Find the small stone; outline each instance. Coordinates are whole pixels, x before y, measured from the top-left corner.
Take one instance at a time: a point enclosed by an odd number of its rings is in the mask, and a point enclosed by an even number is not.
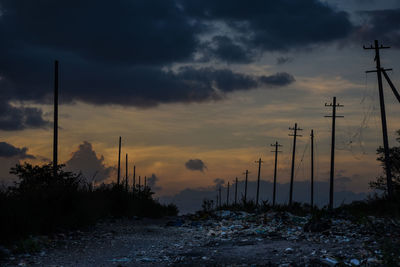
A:
[[[360,265],[360,261],[357,259],[351,259],[350,262],[352,265],[359,266]]]

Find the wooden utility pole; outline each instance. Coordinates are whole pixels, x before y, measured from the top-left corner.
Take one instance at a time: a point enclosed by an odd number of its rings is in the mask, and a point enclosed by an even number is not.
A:
[[[275,150],[270,152],[274,152],[275,154],[274,171],[273,191],[273,206],[275,206],[276,196],[276,188],[277,170],[277,165],[278,153],[282,151],[278,151],[278,148],[282,146],[276,140],[276,142],[275,144],[271,144],[271,146],[275,147]]]
[[[117,185],[121,184],[120,183],[120,169],[121,153],[121,135],[119,138],[119,147],[118,160],[118,164],[117,179]]]
[[[229,194],[230,188],[230,184],[228,181],[227,188],[227,196],[226,205],[229,206]]]
[[[245,204],[247,201],[247,193],[248,177],[249,172],[247,169],[244,174],[245,174],[245,187],[244,200]]]
[[[136,186],[136,176],[135,178],[136,172],[136,167],[134,164],[133,171],[133,181],[132,185],[133,183],[132,190],[132,196],[133,200],[135,198]]]
[[[134,164],[133,171],[133,192],[135,192],[136,184],[136,167]]]
[[[235,206],[237,203],[237,189],[238,183],[238,179],[236,176],[235,185]]]
[[[221,209],[222,204],[221,191],[221,187],[220,185],[218,190],[219,198],[219,208]]]
[[[314,205],[314,132],[312,128],[311,132],[310,137],[311,135],[311,211],[313,211]]]
[[[57,60],[55,61],[54,78],[54,115],[53,136],[53,177],[57,179],[58,158],[58,97],[59,77],[59,72],[58,74],[59,64]]]
[[[258,206],[259,197],[259,193],[260,179],[261,164],[262,162],[260,157],[258,161],[255,161],[255,163],[258,163],[258,173],[257,184],[256,199],[256,206]]]
[[[337,116],[336,113],[336,108],[339,107],[343,107],[343,105],[337,104],[336,101],[336,97],[333,97],[333,103],[329,104],[325,103],[326,108],[327,107],[332,107],[332,115],[330,116],[324,116],[327,117],[332,117],[332,124],[331,145],[331,155],[330,176],[330,181],[329,202],[329,209],[331,210],[333,209],[334,187],[334,162],[335,142],[335,126],[336,118],[342,117],[344,116]]]
[[[289,130],[293,130],[294,131],[293,134],[289,134],[289,136],[293,136],[294,137],[293,146],[292,158],[291,173],[290,187],[289,198],[289,205],[292,205],[293,187],[294,172],[295,160],[296,141],[297,136],[301,137],[303,135],[299,135],[298,136],[297,131],[301,131],[303,129],[297,128],[297,123],[295,123],[295,127],[293,128],[289,128]]]
[[[128,176],[129,178],[128,173],[128,155],[126,152],[126,174],[125,185],[125,189],[128,193]]]
[[[140,198],[141,188],[141,177],[139,174],[138,185],[138,194]]]
[[[144,179],[144,189],[146,189],[147,185],[147,176],[145,176]]]
[[[380,107],[383,138],[385,162],[385,167],[387,182],[388,197],[392,199],[393,193],[392,178],[389,147],[387,129],[386,114],[385,109],[384,96],[382,82],[382,71],[384,74],[388,81],[388,77],[385,69],[381,67],[380,60],[380,49],[387,49],[391,47],[389,47],[378,44],[378,40],[375,40],[374,45],[376,46],[365,47],[364,45],[364,49],[371,49],[375,50],[376,70],[371,71],[367,71],[367,73],[372,72],[377,72],[378,85],[379,91]],[[394,87],[391,87],[394,93],[397,90],[393,90]],[[400,97],[398,97],[399,103],[400,101]],[[389,85],[392,83],[390,81]],[[397,94],[395,93],[395,94],[397,98]],[[389,70],[391,69],[386,69]]]

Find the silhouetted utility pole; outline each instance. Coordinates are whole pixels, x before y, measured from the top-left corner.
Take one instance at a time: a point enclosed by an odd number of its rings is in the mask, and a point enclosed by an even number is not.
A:
[[[147,178],[145,175],[144,182],[144,189],[146,189],[147,185]]]
[[[58,69],[59,65],[57,60],[55,61],[54,84],[54,120],[53,131],[54,129],[53,136],[53,178],[57,178],[58,157],[58,92],[59,80]]]
[[[227,198],[226,205],[229,206],[229,196],[230,184],[228,181],[227,188]]]
[[[277,149],[282,146],[276,140],[276,143],[275,144],[271,144],[271,146],[275,147],[275,150],[270,152],[274,152],[275,154],[274,172],[273,192],[273,206],[275,206],[276,196],[276,187],[277,169],[277,164],[278,152],[282,152]]]
[[[339,107],[343,107],[343,105],[337,104],[336,101],[336,97],[333,97],[333,103],[329,104],[325,103],[326,108],[327,107],[332,107],[332,115],[330,116],[324,116],[327,117],[332,117],[332,121],[331,148],[331,156],[330,177],[330,184],[329,205],[329,209],[332,210],[333,208],[333,204],[334,184],[334,161],[335,141],[335,124],[336,118],[342,117],[344,116],[337,116],[336,113],[336,108]]]
[[[293,130],[294,131],[293,134],[289,134],[289,136],[293,136],[294,137],[293,146],[292,160],[291,171],[290,189],[289,196],[289,205],[292,205],[293,187],[294,172],[295,158],[296,141],[296,137],[299,136],[300,137],[303,135],[298,135],[297,132],[297,131],[301,131],[303,129],[297,128],[297,123],[295,123],[295,127],[293,128],[289,128],[289,130]]]
[[[138,185],[138,194],[140,198],[141,188],[141,177],[139,174]]]
[[[126,154],[126,172],[125,187],[125,188],[128,193],[128,176],[129,178],[128,173],[128,154]]]
[[[134,164],[133,171],[133,193],[135,191],[136,185],[136,167]]]
[[[218,190],[219,198],[219,208],[221,209],[222,204],[221,191],[221,187],[220,185]]]
[[[236,176],[235,185],[235,206],[237,203],[237,189],[238,183],[238,179]]]
[[[245,204],[247,201],[247,192],[248,176],[249,172],[247,169],[244,174],[245,174],[245,187],[244,200]]]
[[[135,198],[136,184],[136,178],[135,180],[136,176],[135,178],[136,172],[136,167],[134,164],[133,171],[133,184],[132,195],[133,199]]]
[[[313,211],[314,205],[314,132],[315,131],[311,130],[311,135],[310,133],[311,139],[311,211]]]
[[[385,109],[384,96],[382,82],[382,73],[383,73],[389,84],[392,90],[399,102],[400,102],[400,96],[387,75],[386,71],[392,69],[385,69],[381,67],[380,60],[380,56],[379,49],[387,49],[391,47],[389,47],[378,44],[378,40],[375,40],[374,45],[376,46],[365,47],[364,45],[364,49],[374,49],[375,51],[376,70],[371,71],[367,71],[367,73],[372,72],[377,72],[378,83],[380,103],[381,117],[382,128],[384,149],[385,161],[385,168],[387,180],[387,186],[388,194],[389,198],[392,198],[393,194],[392,177],[391,168],[389,147],[387,130],[386,115]]]
[[[258,206],[259,197],[259,193],[260,179],[261,164],[262,162],[260,157],[258,161],[255,161],[255,163],[258,163],[258,173],[257,184],[256,199],[256,206]]]
[[[118,160],[118,164],[117,179],[117,185],[121,184],[120,183],[120,166],[121,150],[121,135],[119,138],[119,149]]]

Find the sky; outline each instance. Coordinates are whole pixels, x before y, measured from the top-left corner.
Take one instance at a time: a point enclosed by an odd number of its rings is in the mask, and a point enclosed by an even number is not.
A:
[[[282,146],[278,158],[278,183],[284,185],[289,182],[293,138],[290,129],[296,122],[301,129],[296,148],[295,181],[303,184],[310,180],[310,130],[315,132],[316,180],[323,184],[329,180],[331,119],[323,116],[331,115],[332,109],[324,106],[335,96],[342,106],[336,112],[345,118],[337,118],[335,172],[337,189],[356,194],[369,192],[368,183],[383,172],[377,159],[376,149],[382,142],[376,73],[364,73],[375,68],[374,51],[363,49],[363,45],[369,46],[375,39],[392,48],[381,51],[382,66],[394,69],[388,74],[395,85],[400,88],[400,2],[396,0],[284,0],[268,1],[154,0],[150,1],[122,0],[54,1],[0,0],[0,179],[5,184],[16,180],[8,172],[17,163],[45,164],[52,159],[52,109],[54,60],[60,61],[59,162],[66,164],[66,169],[83,173],[87,180],[94,183],[115,182],[118,156],[118,137],[122,136],[122,165],[128,153],[130,178],[135,164],[137,175],[147,176],[158,197],[172,197],[188,190],[215,192],[215,186],[231,182],[237,177],[243,181],[245,169],[250,171],[249,180],[255,181],[258,167],[255,161],[262,157],[261,178],[267,185],[273,178],[274,154],[270,145],[278,141]],[[386,83],[384,87],[390,145],[396,145],[395,131],[400,128],[398,117],[400,106]],[[262,193],[265,199],[271,199],[266,188]]]

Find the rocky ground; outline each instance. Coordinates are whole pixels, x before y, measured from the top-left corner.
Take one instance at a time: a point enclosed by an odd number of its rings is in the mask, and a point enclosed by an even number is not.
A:
[[[191,216],[184,216],[157,220],[141,219],[106,221],[97,224],[93,229],[43,237],[35,237],[34,241],[41,244],[38,252],[27,254],[9,254],[1,266],[179,266],[183,265],[196,266],[380,266],[387,264],[388,256],[395,264],[400,262],[400,252],[390,244],[400,241],[400,225],[398,221],[368,217],[358,222],[338,218],[332,219],[311,220],[308,216],[303,217],[284,212],[272,212],[255,215],[241,212],[220,211],[213,215]]]

